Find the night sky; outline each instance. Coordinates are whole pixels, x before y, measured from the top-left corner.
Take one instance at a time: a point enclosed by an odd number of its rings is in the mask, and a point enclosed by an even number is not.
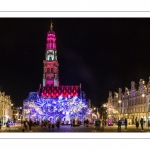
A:
[[[52,18],[53,22],[54,30],[56,34],[56,40],[58,56],[59,68],[60,85],[77,85],[82,84],[82,89],[87,95],[87,96],[91,101],[93,105],[101,105],[102,103],[107,101],[109,91],[118,92],[119,87],[123,89],[127,86],[130,90],[131,81],[135,81],[138,88],[139,79],[144,79],[147,84],[150,73],[150,18]],[[35,92],[38,90],[40,82],[42,85],[43,69],[43,60],[45,59],[46,37],[50,24],[51,18],[23,18],[25,19],[17,18],[1,18],[0,21],[0,90],[10,96],[13,102],[17,106],[22,106],[23,100],[27,98],[29,92]]]

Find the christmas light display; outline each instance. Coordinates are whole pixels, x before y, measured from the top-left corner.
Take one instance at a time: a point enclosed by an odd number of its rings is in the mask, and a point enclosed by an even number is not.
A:
[[[57,98],[45,98],[39,97],[38,93],[36,92],[31,92],[28,97],[24,102],[24,112],[26,115],[26,119],[31,119],[34,121],[51,120],[55,122],[58,118],[62,121],[68,121],[66,122],[70,123],[71,119],[77,119],[82,120],[85,113],[87,112],[88,108],[87,104],[78,97],[77,96],[63,98],[64,97],[60,96]]]

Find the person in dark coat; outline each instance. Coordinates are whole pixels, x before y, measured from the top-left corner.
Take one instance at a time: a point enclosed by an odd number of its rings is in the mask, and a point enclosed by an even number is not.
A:
[[[73,120],[71,118],[70,122],[71,128],[73,125]]]
[[[148,121],[148,129],[150,126],[150,121]]]
[[[89,125],[89,120],[87,118],[86,123],[86,127],[90,126]]]
[[[73,119],[73,126],[75,126],[75,119]]]
[[[1,131],[2,124],[1,119],[0,122],[0,129]]]
[[[127,130],[127,118],[125,118],[125,130]]]
[[[144,128],[143,130],[143,124],[144,122],[142,117],[140,121],[140,122],[142,130],[143,132]]]
[[[59,119],[58,121],[57,119],[56,126],[58,130],[60,126],[60,124]]]
[[[24,131],[27,131],[27,120],[25,120],[24,123]]]
[[[54,130],[55,126],[54,122],[53,124],[52,122],[52,130]]]
[[[84,127],[86,123],[85,117],[84,120]]]
[[[32,120],[30,118],[28,125],[29,123],[29,131],[32,131]]]
[[[139,123],[140,122],[136,121],[136,128],[138,132]]]
[[[121,131],[121,120],[119,120],[118,123],[118,131]]]
[[[48,128],[50,132],[51,129],[51,122],[49,121],[48,124]]]

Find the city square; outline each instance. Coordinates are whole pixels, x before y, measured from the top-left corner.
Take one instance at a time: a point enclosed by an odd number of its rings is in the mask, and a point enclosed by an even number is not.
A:
[[[148,69],[143,70],[144,73],[140,72],[135,78],[135,82],[130,75],[127,79],[125,74],[117,73],[117,78],[109,74],[110,72],[115,75],[116,74],[107,63],[103,60],[103,67],[107,66],[103,73],[96,81],[98,75],[101,70],[98,70],[99,64],[102,60],[101,53],[105,53],[103,51],[93,57],[90,50],[93,47],[97,48],[98,46],[91,45],[88,37],[84,35],[86,31],[80,35],[86,39],[85,41],[86,45],[89,40],[89,51],[85,52],[86,47],[81,51],[82,48],[78,50],[74,45],[74,51],[70,51],[72,46],[68,48],[64,48],[60,43],[61,37],[67,44],[69,40],[73,46],[77,40],[81,48],[81,38],[79,41],[77,39],[73,40],[73,35],[77,36],[75,31],[72,35],[66,25],[65,32],[63,26],[58,28],[58,25],[62,20],[56,18],[44,20],[49,23],[48,29],[44,28],[45,22],[42,26],[43,30],[40,30],[39,25],[35,26],[39,29],[40,35],[31,26],[26,28],[25,33],[26,37],[22,38],[20,42],[21,47],[24,42],[24,38],[30,43],[25,49],[16,51],[16,56],[13,52],[9,55],[3,51],[5,57],[10,59],[12,55],[17,58],[15,63],[7,70],[8,66],[10,65],[9,60],[5,71],[1,72],[0,93],[0,131],[3,132],[65,132],[94,132],[98,133],[113,132],[149,132],[150,124],[150,79]],[[103,47],[109,51],[106,56],[111,57],[109,54],[112,47],[110,48],[106,46],[107,41],[109,41],[107,36],[113,36],[110,38],[118,38],[118,36],[112,27],[102,26],[106,30],[110,30],[116,35],[110,34],[106,34]],[[13,33],[18,29],[14,27],[12,34],[14,37],[14,42],[12,39],[12,44],[17,45],[17,41],[19,41],[21,32],[18,32],[18,37]],[[95,19],[95,22],[103,21],[107,23],[113,23],[114,20]],[[86,26],[83,20],[77,19],[78,23],[82,26]],[[3,25],[14,20],[2,19]],[[128,21],[134,23],[134,19],[132,20],[125,20],[127,30],[129,26]],[[95,34],[98,40],[99,34],[95,31],[91,30],[90,33],[94,35]],[[118,49],[119,56],[123,56],[114,42],[114,50]],[[39,48],[37,52],[35,48],[45,45],[44,51]],[[3,50],[10,47],[3,42]],[[19,87],[17,91],[14,89],[12,82]],[[130,36],[124,32],[121,27],[122,34],[127,36],[129,38]],[[94,60],[97,65],[93,71],[92,70],[93,66]],[[68,23],[72,22],[74,25],[74,20],[67,19]],[[103,86],[101,86],[101,77],[104,78]],[[118,62],[116,63],[112,63],[114,68],[117,67]],[[26,20],[22,20],[21,26],[23,27]],[[130,31],[136,38],[136,36],[131,27]],[[124,20],[115,20],[117,26],[117,22],[124,22]],[[120,61],[124,65],[126,65],[126,60]],[[84,61],[83,56],[88,53],[87,57]],[[34,23],[41,20],[32,19]],[[32,33],[32,40],[29,38],[30,32]],[[46,35],[42,37],[43,41],[41,43],[41,34]],[[11,70],[14,64],[16,71]],[[5,93],[2,89],[10,89]],[[55,29],[53,19],[56,23],[56,32]],[[34,48],[30,48],[32,42]],[[12,95],[6,95],[9,91]],[[134,61],[136,69],[136,58]],[[70,30],[75,29],[70,26]],[[2,33],[7,33],[5,29]],[[28,52],[28,48],[33,51]],[[19,71],[22,75],[17,75]],[[105,80],[105,74],[108,76]],[[31,27],[34,32],[30,31]],[[96,29],[100,29],[98,25]],[[133,60],[132,56],[129,60]],[[87,61],[87,65],[83,64]],[[142,22],[145,26],[145,21]],[[91,29],[90,24],[88,29]],[[115,60],[112,57],[112,62]],[[103,87],[104,90],[99,90]],[[95,45],[100,44],[96,42]],[[124,55],[127,54],[125,50]],[[2,61],[6,62],[4,58]],[[31,19],[28,23],[30,24]],[[38,83],[42,81],[39,85]]]

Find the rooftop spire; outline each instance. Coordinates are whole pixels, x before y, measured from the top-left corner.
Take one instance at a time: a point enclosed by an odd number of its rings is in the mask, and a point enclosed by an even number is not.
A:
[[[52,31],[53,29],[53,25],[52,20],[51,18],[50,30]]]

